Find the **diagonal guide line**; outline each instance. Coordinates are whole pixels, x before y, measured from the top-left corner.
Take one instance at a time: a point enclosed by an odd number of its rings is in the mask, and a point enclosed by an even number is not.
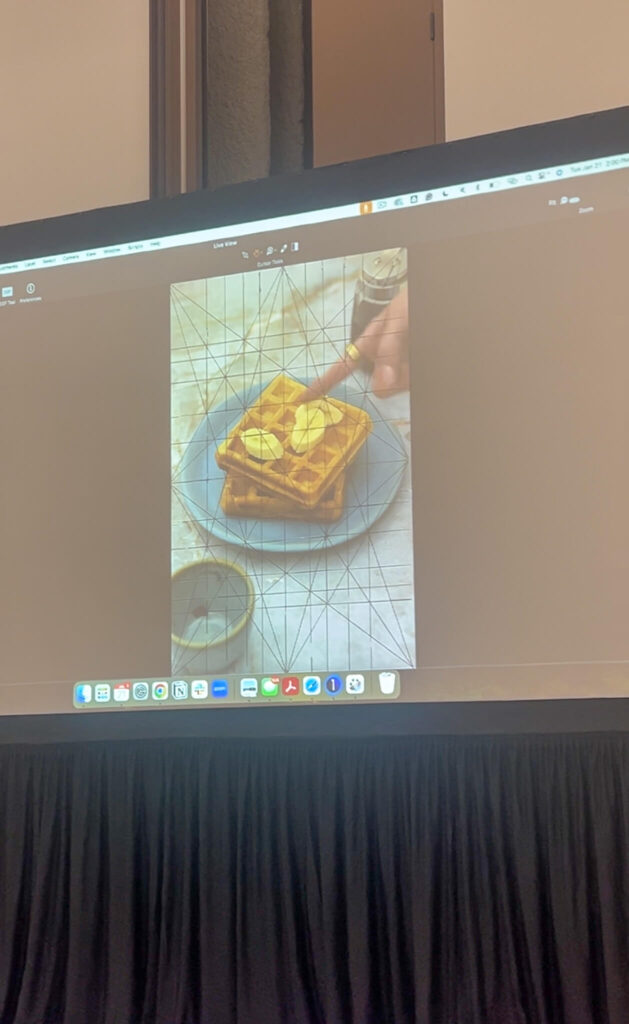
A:
[[[254,631],[265,649],[288,671],[311,641],[324,615],[333,614],[348,624],[346,647],[350,653],[352,631],[368,637],[380,649],[399,659],[409,650],[398,610],[403,605],[413,607],[413,598],[394,598],[400,587],[405,593],[408,583],[388,583],[387,569],[409,568],[407,564],[379,558],[375,540],[378,536],[407,536],[407,529],[402,527],[367,529],[358,546],[327,548],[325,544],[326,529],[322,530],[322,542],[313,545],[306,568],[305,554],[263,552],[261,565],[244,554],[244,567],[255,584],[262,625],[254,621]],[[314,359],[314,348],[328,343],[337,354],[341,343],[329,335],[332,328],[343,337],[350,327],[345,318],[353,302],[354,270],[348,282],[347,267],[353,265],[351,256],[342,261],[342,305],[327,302],[323,260],[303,265],[303,289],[294,279],[297,268],[258,272],[258,309],[248,332],[257,334],[244,342],[256,362],[248,372],[262,381],[262,358],[269,368],[284,372],[297,365],[302,350],[305,366],[315,373],[321,362]],[[198,520],[190,516],[190,508],[174,486],[173,496],[184,512],[184,522],[196,530],[203,523],[205,552],[211,551],[211,530],[218,516],[200,507]],[[383,477],[378,476],[378,493],[385,495],[389,483],[397,479],[402,461],[399,450],[385,434],[383,444],[397,458]],[[321,322],[308,300],[311,289],[308,282],[321,272],[321,284],[318,294],[322,312]],[[365,525],[368,511],[359,499],[352,481],[345,505],[358,511]],[[376,619],[368,630],[352,617],[367,606]],[[251,520],[234,532],[234,541],[240,534],[245,544],[258,524]],[[221,376],[236,395],[233,383],[243,375],[233,372],[234,362]],[[364,400],[371,389],[354,386],[351,401],[361,394]],[[283,596],[282,643],[274,627],[281,613]],[[356,562],[360,550],[368,554],[368,565],[359,567]],[[244,324],[245,280],[253,275],[242,274],[243,328]],[[263,296],[261,286],[264,274],[272,278]],[[305,326],[304,313],[318,326],[315,330]],[[331,623],[325,632],[330,657]],[[179,330],[186,346],[185,330],[178,315]],[[299,328],[287,330],[288,315]],[[321,587],[320,575],[323,571],[328,582]],[[289,336],[300,343],[285,346]],[[393,652],[391,640],[397,645],[401,639],[402,646]],[[410,510],[410,492],[404,502]],[[343,594],[347,603],[335,603]],[[185,494],[188,505],[198,506]],[[393,619],[382,615],[386,607]],[[275,325],[281,315],[281,332]],[[387,636],[387,643],[373,632]],[[206,355],[216,363],[213,352]],[[287,523],[281,524],[286,537]],[[347,600],[353,594],[360,600]],[[196,384],[200,383],[192,366]],[[204,383],[213,381],[210,374]]]
[[[234,334],[235,339],[241,341],[242,337],[238,332],[233,330],[228,324],[213,314],[203,305],[198,302],[182,291],[175,285],[171,286],[172,290],[180,299],[197,307],[207,316]]]

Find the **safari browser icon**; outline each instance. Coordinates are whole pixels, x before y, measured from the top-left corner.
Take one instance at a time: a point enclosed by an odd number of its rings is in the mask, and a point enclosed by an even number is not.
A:
[[[306,696],[318,696],[321,692],[321,680],[319,676],[313,676],[305,676],[303,680],[303,691]]]

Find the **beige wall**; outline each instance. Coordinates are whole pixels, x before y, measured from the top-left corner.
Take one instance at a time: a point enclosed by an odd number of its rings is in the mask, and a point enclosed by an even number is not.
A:
[[[0,122],[2,135],[0,166],[0,224],[21,221],[146,198],[149,190],[148,0],[16,0],[1,5],[0,32]]]
[[[498,0],[444,0],[446,100],[446,135],[453,139],[629,104],[629,0]]]
[[[148,0],[24,0],[3,5],[0,26],[0,224],[146,198],[149,190]],[[457,138],[629,103],[629,0],[551,0],[444,0],[446,121],[447,138]],[[428,86],[417,53],[424,34],[429,0],[392,0],[386,10],[374,0],[313,0],[315,160],[322,164],[425,143],[419,97]]]

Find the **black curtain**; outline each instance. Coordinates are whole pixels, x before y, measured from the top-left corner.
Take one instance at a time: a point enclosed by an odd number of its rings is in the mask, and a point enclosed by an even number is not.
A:
[[[0,1021],[4,1024],[310,1024],[383,1024],[406,1021],[421,1024],[620,1024],[629,1020],[629,738],[613,736],[236,741],[204,740],[18,747],[0,749]]]

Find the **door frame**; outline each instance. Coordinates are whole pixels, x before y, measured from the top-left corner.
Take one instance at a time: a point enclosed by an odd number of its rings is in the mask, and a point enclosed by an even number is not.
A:
[[[179,0],[149,0],[150,71],[149,75],[150,143],[150,198],[158,198],[179,194],[181,189],[181,13]]]

